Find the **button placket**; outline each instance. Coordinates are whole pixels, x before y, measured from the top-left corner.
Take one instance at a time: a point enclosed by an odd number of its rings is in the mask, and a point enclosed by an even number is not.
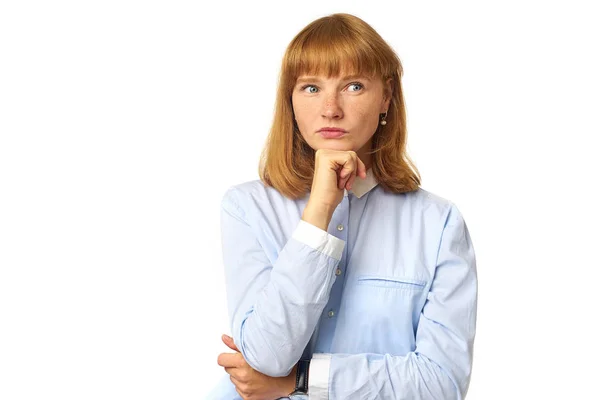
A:
[[[343,272],[346,264],[347,250],[347,246],[344,246],[344,251],[338,265],[334,271],[334,282],[331,291],[330,297],[322,317],[322,324],[320,328],[324,335],[328,332],[330,335],[334,332],[338,317],[337,313],[341,303],[343,280],[337,278],[343,278]],[[349,218],[349,210],[350,204],[349,197],[345,196],[332,216],[328,230],[330,234],[342,240],[347,241],[348,232],[347,225]],[[324,349],[328,349],[330,344],[324,344]]]
[[[347,196],[343,198],[339,208],[336,209],[337,212],[334,215],[334,220],[338,220],[329,226],[334,226],[338,233],[333,235],[347,242],[347,237],[348,233],[346,227],[347,223],[349,219],[349,214],[350,200]],[[335,271],[335,276],[338,277],[342,275],[345,262],[345,254],[342,258],[340,265]],[[344,253],[348,252],[347,251],[347,246],[344,247]]]

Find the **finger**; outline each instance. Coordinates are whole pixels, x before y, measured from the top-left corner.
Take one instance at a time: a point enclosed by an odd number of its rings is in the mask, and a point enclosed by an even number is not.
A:
[[[339,184],[339,190],[344,188],[349,189],[348,182],[352,179],[353,182],[353,177],[356,173],[357,162],[357,158],[356,153],[352,152],[348,152],[349,157],[348,161],[344,165],[344,167],[341,172],[340,175],[341,178]]]
[[[217,361],[218,365],[222,366],[223,367],[239,367],[243,365],[243,362],[240,360],[244,360],[240,353],[221,353],[218,357]]]
[[[248,397],[248,393],[242,388],[245,388],[245,386],[239,386],[234,383],[235,387],[235,391],[238,392],[238,393],[242,399],[242,400],[246,400]],[[232,381],[233,383],[233,380]]]
[[[340,172],[340,176],[341,178],[345,178],[351,174],[356,168],[356,163],[355,158],[356,156],[354,152],[347,152],[346,154],[346,158],[343,164],[343,166]]]
[[[235,386],[236,390],[243,400],[248,398],[250,394],[249,389],[250,389],[248,384],[243,382],[236,378],[230,376],[231,383],[232,382]]]
[[[352,187],[356,177],[356,175],[357,174],[353,173],[348,180],[346,184],[346,188],[347,190],[351,190]]]
[[[230,379],[233,384],[238,388],[242,385],[240,381],[232,375],[230,375]]]
[[[337,185],[339,190],[343,189],[347,180],[348,179],[341,175],[344,174],[345,176],[345,172],[342,170],[338,176],[337,179]]]
[[[359,160],[361,159],[357,157],[358,165],[358,175],[363,179],[367,178],[366,177],[366,167],[362,160]]]
[[[255,377],[254,370],[252,370],[247,366],[245,367],[229,367],[224,369],[230,376],[234,378],[238,381],[242,383],[247,384]]]
[[[352,178],[354,175],[354,173],[353,172],[350,176],[344,179],[340,179],[339,189],[344,189],[344,188],[348,189],[348,183]]]
[[[230,377],[231,382],[235,385],[235,386],[237,393],[244,399],[246,398],[247,394],[245,390],[245,385],[235,378],[231,376]]]
[[[232,377],[239,380],[239,368],[235,367],[225,367],[224,369],[226,373],[230,375]]]
[[[239,351],[238,347],[235,344],[232,337],[231,337],[227,335],[222,335],[222,339],[223,343],[233,350],[239,352]]]
[[[345,184],[347,180],[348,179],[340,178],[338,180],[338,189],[342,190],[345,186]]]
[[[348,181],[346,182],[346,186],[347,190],[350,190],[353,186],[356,178],[360,173],[360,163],[363,163],[362,162],[356,153],[353,152],[354,169],[353,170],[349,177]]]

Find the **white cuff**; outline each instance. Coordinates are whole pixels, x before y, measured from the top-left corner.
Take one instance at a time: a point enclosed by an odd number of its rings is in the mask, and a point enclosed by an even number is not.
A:
[[[331,354],[315,353],[310,361],[309,374],[308,394],[310,400],[327,400],[329,392],[329,372],[330,368]]]
[[[342,257],[343,250],[346,242],[336,237],[321,229],[301,219],[298,225],[292,236],[295,239],[305,244],[310,247],[319,251],[339,261]]]

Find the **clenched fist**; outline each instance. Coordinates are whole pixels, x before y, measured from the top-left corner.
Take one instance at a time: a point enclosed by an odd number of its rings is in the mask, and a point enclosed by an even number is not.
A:
[[[310,197],[303,214],[302,219],[326,231],[334,211],[343,198],[343,189],[350,190],[357,176],[362,179],[366,179],[366,166],[358,157],[355,151],[347,151],[324,149],[318,149],[315,153],[315,168]]]

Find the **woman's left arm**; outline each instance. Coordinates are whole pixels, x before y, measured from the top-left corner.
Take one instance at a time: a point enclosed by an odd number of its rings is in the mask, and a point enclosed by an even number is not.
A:
[[[342,399],[349,398],[372,399],[386,398],[403,399],[462,399],[466,394],[470,380],[476,321],[477,289],[477,279],[475,254],[467,227],[458,209],[451,204],[441,236],[434,278],[419,319],[416,335],[416,346],[414,351],[402,356],[394,356],[387,354],[314,354],[309,373],[309,393],[311,399]]]

